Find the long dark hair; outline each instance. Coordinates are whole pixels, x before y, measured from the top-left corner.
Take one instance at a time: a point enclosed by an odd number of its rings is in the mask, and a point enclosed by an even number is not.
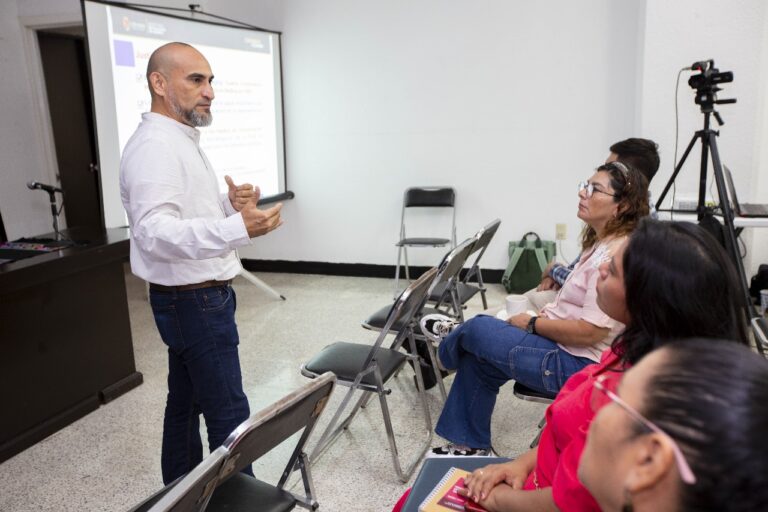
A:
[[[604,230],[603,237],[613,237],[624,236],[632,232],[641,218],[649,215],[648,194],[648,182],[642,174],[631,166],[618,162],[612,162],[598,167],[595,172],[605,172],[609,174],[611,186],[615,194],[613,201],[619,205],[616,217],[608,221]],[[582,231],[581,239],[582,249],[586,251],[598,242],[596,230],[587,224]]]
[[[630,237],[623,259],[626,308],[631,319],[624,332],[614,341],[612,350],[620,356],[625,364],[634,364],[652,350],[674,339],[693,337],[732,339],[744,344],[748,344],[743,304],[734,267],[726,253],[710,234],[694,224],[685,222],[665,222],[643,219]]]
[[[720,340],[687,339],[664,347],[665,357],[649,379],[640,411],[675,440],[680,446],[696,478],[694,485],[681,484],[677,510],[684,512],[693,511],[732,512],[768,510],[768,444],[764,441],[768,426],[768,361],[746,347]],[[648,433],[639,424],[635,434]]]

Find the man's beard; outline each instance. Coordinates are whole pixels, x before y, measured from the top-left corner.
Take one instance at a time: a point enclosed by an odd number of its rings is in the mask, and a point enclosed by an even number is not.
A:
[[[194,109],[183,109],[178,103],[174,95],[169,94],[170,105],[173,113],[185,121],[191,126],[196,127],[204,127],[209,126],[212,122],[212,113],[209,112],[205,113],[201,113]]]

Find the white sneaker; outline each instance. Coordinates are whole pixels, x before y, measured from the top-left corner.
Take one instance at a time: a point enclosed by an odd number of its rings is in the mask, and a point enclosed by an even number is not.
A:
[[[429,339],[436,343],[438,343],[460,324],[450,317],[440,314],[430,314],[422,317],[419,323],[422,333]]]
[[[453,443],[448,443],[446,445],[434,448],[431,451],[427,453],[426,458],[449,457],[491,457],[495,456],[491,449],[470,448],[468,447],[454,445]]]

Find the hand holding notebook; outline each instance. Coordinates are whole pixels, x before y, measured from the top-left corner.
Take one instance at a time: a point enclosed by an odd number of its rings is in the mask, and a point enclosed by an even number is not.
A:
[[[467,497],[459,494],[458,490],[464,488],[464,478],[471,472],[454,467],[452,467],[445,475],[421,504],[419,507],[419,512],[437,512],[460,511],[487,512],[484,508]]]

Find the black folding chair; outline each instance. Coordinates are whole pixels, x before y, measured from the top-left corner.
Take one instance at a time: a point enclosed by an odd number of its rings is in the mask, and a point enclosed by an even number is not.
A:
[[[432,343],[421,335],[417,325],[419,320],[423,315],[434,313],[446,314],[446,312],[435,308],[427,308],[422,305],[413,317],[407,320],[401,319],[395,322],[386,324],[392,306],[385,306],[363,321],[362,326],[367,329],[380,332],[390,333],[399,336],[403,331],[407,331],[407,336],[412,339],[414,345],[417,345],[416,340],[422,341],[421,346],[426,347],[428,355],[424,357],[430,357],[431,367],[437,381],[442,396],[445,401],[447,394],[436,361],[436,356]],[[464,241],[446,254],[437,269],[433,282],[429,284],[430,293],[436,287],[442,287],[447,290],[452,304],[457,304],[456,288],[451,284],[459,279],[459,275],[468,257],[472,252],[476,241],[474,237]]]
[[[304,452],[305,444],[334,387],[335,377],[332,373],[326,373],[252,416],[236,428],[221,447],[217,448],[189,473],[172,483],[134,508],[134,512],[158,512],[247,511],[280,512],[292,510],[296,505],[312,510],[318,509],[307,456]],[[272,485],[240,472],[247,466],[301,430],[300,436],[277,485]],[[300,471],[304,487],[304,495],[298,495],[283,489],[288,478],[294,470]]]
[[[398,290],[401,260],[404,256],[404,267],[406,279],[410,280],[407,249],[422,247],[443,247],[448,245],[456,247],[456,227],[455,220],[456,216],[455,203],[456,196],[454,188],[449,187],[410,187],[404,193],[399,240],[395,245],[398,249],[394,290]],[[412,208],[449,208],[452,212],[452,218],[451,229],[449,237],[420,237],[406,236],[406,211]]]
[[[448,286],[450,283],[455,289],[455,295],[460,310],[453,312],[463,322],[463,306],[479,292],[481,296],[484,309],[488,309],[486,291],[479,263],[487,248],[496,233],[501,222],[500,219],[496,219],[485,226],[474,235],[475,243],[469,256],[476,255],[475,259],[463,278],[436,286],[431,290],[428,302],[435,303],[438,309],[442,303],[450,305],[451,309],[455,309]],[[474,278],[476,282],[470,282]]]
[[[513,393],[516,397],[526,401],[544,404],[549,404],[553,402],[557,395],[556,393],[541,392],[528,387],[519,382],[515,382],[513,388]],[[542,430],[546,422],[544,417],[542,418],[538,425],[539,430],[533,441],[531,442],[530,447],[533,448],[538,445]]]
[[[372,345],[343,342],[337,342],[325,347],[322,351],[301,367],[302,375],[313,378],[325,372],[333,372],[337,377],[339,384],[349,389],[309,458],[314,462],[349,425],[357,413],[373,394],[378,395],[395,471],[402,482],[407,482],[421,458],[430,446],[432,437],[432,426],[418,356],[405,354],[397,349],[406,340],[411,344],[412,354],[417,353],[411,330],[411,319],[426,301],[429,286],[438,271],[431,268],[405,290],[390,309],[384,328]],[[386,397],[392,391],[384,387],[385,383],[398,372],[409,359],[414,363],[418,392],[421,400],[425,423],[426,439],[417,457],[403,469],[399,459],[397,446]],[[398,322],[407,327],[399,332],[391,348],[383,348],[382,344],[390,327]],[[338,421],[349,404],[355,391],[361,391],[361,395],[344,421]]]

